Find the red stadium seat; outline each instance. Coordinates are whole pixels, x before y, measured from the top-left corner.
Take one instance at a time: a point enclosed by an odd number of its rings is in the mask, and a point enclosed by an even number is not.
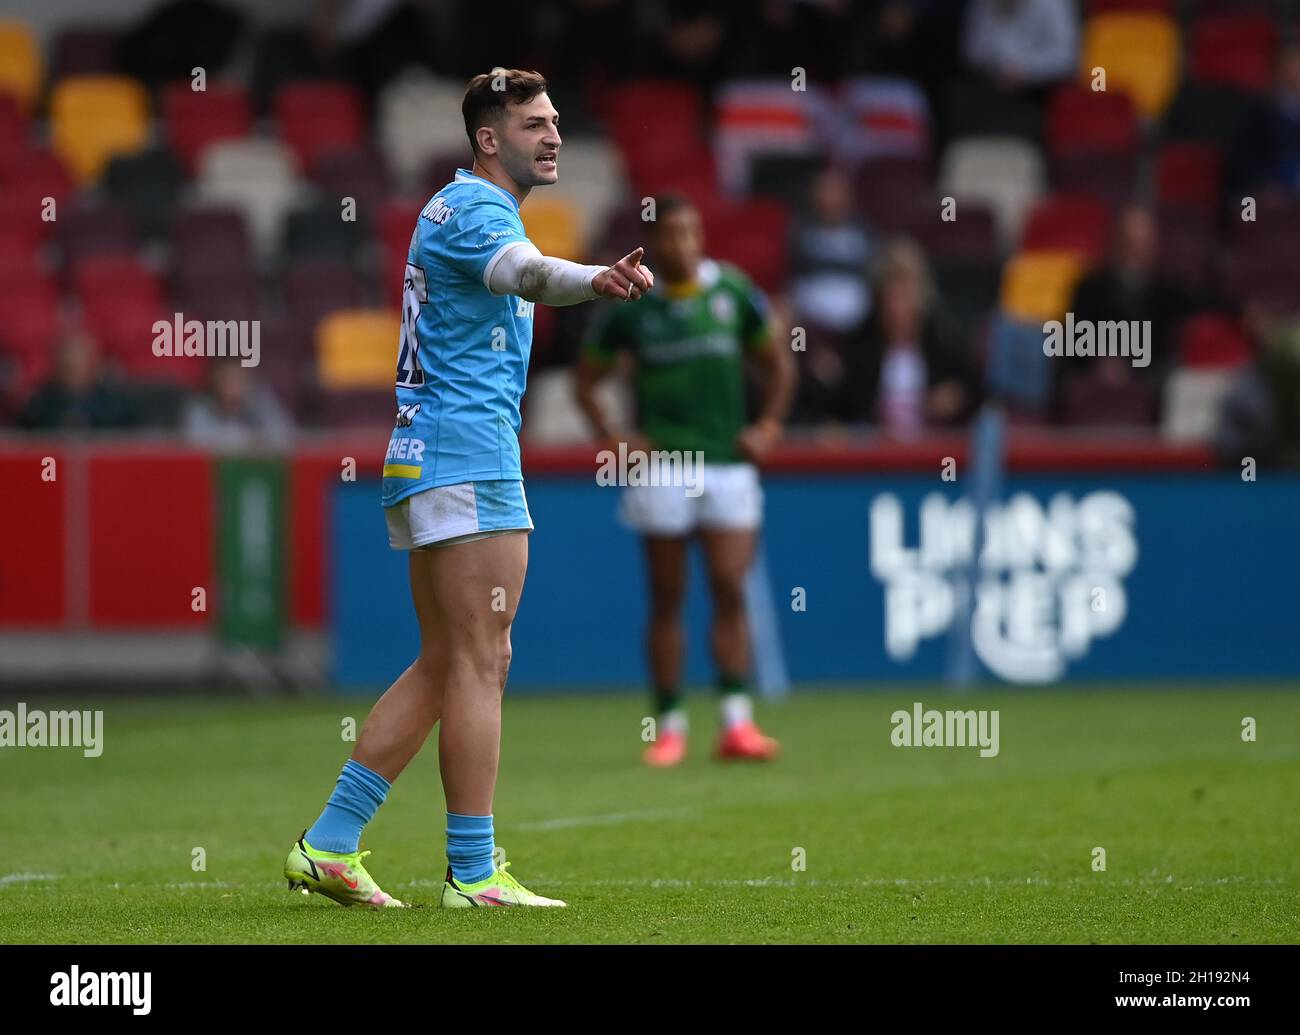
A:
[[[396,306],[400,304],[403,287],[406,261],[409,254],[411,239],[424,202],[408,199],[392,199],[384,205],[379,218],[379,240],[382,254],[380,295],[383,305]]]
[[[58,295],[53,282],[31,268],[24,272],[12,271],[0,283],[0,345],[26,362],[34,363],[48,358],[53,348],[58,331]]]
[[[639,80],[615,87],[589,99],[592,108],[601,114],[608,130],[625,153],[644,148],[645,140],[696,138],[702,133],[703,97],[696,87],[680,82],[648,80]]]
[[[205,91],[193,91],[189,79],[173,82],[166,89],[163,100],[163,115],[170,149],[189,175],[195,174],[201,152],[211,143],[222,140],[247,137],[252,127],[252,105],[247,91],[241,86],[222,83],[209,84]]]
[[[273,109],[281,137],[296,155],[303,170],[310,172],[314,170],[319,159],[331,151],[355,148],[363,142],[367,131],[362,95],[352,86],[342,82],[320,81],[303,81],[283,85],[276,91],[273,101]]]
[[[72,183],[66,168],[53,152],[46,148],[26,148],[10,159],[0,179],[0,229],[20,230],[35,241],[47,241],[57,227],[58,210],[72,194]],[[53,221],[44,219],[44,198],[52,198],[55,204]]]
[[[1097,92],[1079,83],[1066,83],[1057,88],[1051,98],[1046,116],[1045,133],[1048,152],[1054,160],[1075,151],[1098,152],[1120,155],[1134,154],[1139,141],[1138,117],[1132,99],[1124,92]]]
[[[1249,361],[1252,356],[1251,344],[1245,332],[1235,319],[1220,313],[1203,313],[1190,317],[1180,331],[1178,349],[1181,363],[1188,368],[1213,368],[1234,367]]]
[[[146,302],[161,307],[164,301],[159,278],[135,258],[129,257],[98,257],[76,262],[73,269],[73,281],[77,292],[83,303],[89,306],[108,300],[124,300]]]
[[[1110,211],[1104,203],[1094,197],[1081,194],[1054,194],[1040,202],[1031,210],[1022,236],[1021,249],[1025,251],[1065,251],[1077,253],[1087,261],[1095,261],[1103,255],[1109,240]]]
[[[1161,148],[1157,159],[1156,178],[1156,195],[1160,201],[1200,207],[1212,212],[1217,206],[1222,174],[1222,161],[1218,150],[1211,144],[1195,142],[1169,142]]]
[[[1247,12],[1203,15],[1192,24],[1188,64],[1188,79],[1198,83],[1231,87],[1252,93],[1267,93],[1273,86],[1280,27],[1274,17],[1265,12]]]
[[[356,272],[348,264],[314,261],[307,261],[294,266],[289,270],[284,282],[286,300],[290,314],[306,331],[314,333],[315,327],[322,317],[337,310],[359,308],[364,305],[361,288]]]
[[[739,267],[759,286],[769,292],[778,290],[784,282],[786,271],[789,214],[785,205],[773,199],[756,199],[737,204],[721,203],[705,208],[702,212],[705,225],[705,251],[713,258],[729,262]]]
[[[0,183],[4,178],[7,170],[16,157],[25,149],[28,131],[28,123],[15,98],[6,93],[0,92]]]

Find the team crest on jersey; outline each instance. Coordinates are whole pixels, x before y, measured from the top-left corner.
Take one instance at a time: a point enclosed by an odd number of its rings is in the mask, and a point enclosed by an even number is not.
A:
[[[709,305],[712,315],[719,323],[728,324],[733,321],[735,314],[735,308],[733,300],[730,295],[724,292],[714,292],[709,299]]]
[[[421,217],[428,219],[437,225],[443,225],[455,211],[454,207],[449,206],[442,197],[434,197],[421,213]]]
[[[395,425],[397,427],[411,427],[415,417],[421,410],[421,403],[413,403],[411,404],[405,404],[398,407]]]

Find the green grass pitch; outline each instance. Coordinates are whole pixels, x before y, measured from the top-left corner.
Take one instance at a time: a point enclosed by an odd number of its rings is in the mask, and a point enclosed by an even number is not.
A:
[[[0,942],[584,943],[769,942],[1295,942],[1300,939],[1300,697],[1291,686],[1248,686],[1207,689],[1082,689],[1065,692],[995,691],[957,698],[930,687],[863,693],[806,693],[761,709],[760,718],[783,741],[784,757],[772,766],[719,765],[710,759],[714,702],[703,692],[692,697],[693,752],[677,771],[650,771],[637,762],[645,703],[639,696],[507,697],[502,769],[496,803],[496,838],[529,888],[569,900],[569,910],[438,910],[443,870],[443,807],[432,740],[400,780],[363,840],[371,871],[387,890],[424,908],[375,913],[288,892],[279,871],[292,839],[315,819],[350,748],[339,732],[346,716],[362,722],[370,701],[355,698],[267,703],[220,700],[76,703],[105,709],[103,756],[87,760],[76,749],[0,749]],[[1001,754],[983,760],[974,748],[892,747],[890,714],[918,699],[929,708],[998,708]],[[1241,740],[1245,715],[1258,722],[1257,742]],[[1107,853],[1104,873],[1093,870],[1093,849]],[[191,866],[196,847],[206,854],[206,870]],[[30,708],[75,705],[28,700]]]

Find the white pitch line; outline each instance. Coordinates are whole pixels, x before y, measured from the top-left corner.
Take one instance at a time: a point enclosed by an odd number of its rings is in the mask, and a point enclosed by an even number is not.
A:
[[[505,830],[532,831],[545,831],[566,830],[584,827],[614,825],[649,820],[681,817],[698,811],[690,807],[673,808],[620,812],[591,816],[565,817],[543,820],[510,824]]]
[[[0,877],[0,886],[6,886],[12,884],[18,884],[53,881],[59,879],[59,875],[53,874],[27,873],[12,873]]]

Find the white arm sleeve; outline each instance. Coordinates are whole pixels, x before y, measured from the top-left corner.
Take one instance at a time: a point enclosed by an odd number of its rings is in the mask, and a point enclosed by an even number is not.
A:
[[[554,306],[570,305],[598,298],[592,283],[595,276],[608,268],[604,266],[583,265],[559,258],[544,256],[530,241],[509,243],[489,263],[486,278],[488,288],[495,294],[520,296],[528,300]]]

